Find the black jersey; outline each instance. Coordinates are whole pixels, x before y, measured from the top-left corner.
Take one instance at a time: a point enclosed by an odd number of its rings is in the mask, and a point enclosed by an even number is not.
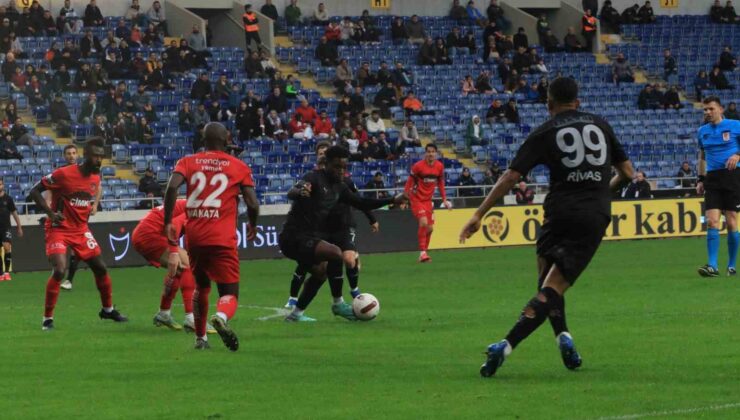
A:
[[[353,193],[344,181],[334,181],[325,170],[318,170],[307,173],[295,187],[301,187],[306,183],[311,183],[311,193],[309,197],[288,197],[294,199],[284,226],[284,231],[316,233],[320,235],[328,232],[329,226],[328,222],[330,215],[337,205],[341,203],[363,210],[372,210],[393,203],[393,198],[381,199],[365,198]]]
[[[17,211],[16,207],[12,198],[6,193],[0,197],[0,228],[6,229],[10,227],[10,217],[13,212]]]
[[[328,231],[337,231],[352,228],[356,228],[356,223],[351,206],[343,202],[339,202],[331,211],[328,218],[327,227]],[[357,194],[358,192],[358,188],[350,176],[344,178],[344,182],[352,193]],[[363,210],[363,212],[370,224],[374,224],[376,220],[371,211],[367,210]]]
[[[599,116],[574,110],[559,113],[532,132],[519,150],[509,168],[526,175],[533,167],[542,164],[548,167],[550,174],[550,191],[544,201],[545,218],[562,217],[598,212],[610,218],[611,193],[609,186],[612,165],[626,161],[628,158],[609,124]]]

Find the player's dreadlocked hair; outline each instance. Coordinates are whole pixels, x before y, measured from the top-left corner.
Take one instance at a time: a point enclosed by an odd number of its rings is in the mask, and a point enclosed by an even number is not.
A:
[[[86,154],[91,152],[93,147],[104,148],[105,144],[105,142],[103,138],[96,136],[97,137],[92,137],[90,138],[86,141],[84,149]]]

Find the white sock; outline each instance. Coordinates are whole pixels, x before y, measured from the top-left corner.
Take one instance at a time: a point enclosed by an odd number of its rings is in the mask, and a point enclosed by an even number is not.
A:
[[[342,296],[338,297],[334,297],[333,299],[333,303],[336,305],[343,303],[344,303],[344,300]]]
[[[359,291],[359,287],[356,287],[354,288],[350,291],[355,292]]]
[[[171,311],[170,309],[166,310],[160,309],[160,314],[161,314],[165,316],[169,316],[171,315]]]
[[[297,317],[299,317],[303,315],[304,314],[304,310],[302,310],[297,307],[295,307],[292,312],[293,315]]]
[[[562,332],[556,336],[556,341],[559,345],[559,340],[561,336],[565,336],[571,339],[572,341],[572,337],[569,332],[565,331]]]
[[[503,340],[506,341],[506,346],[504,350],[504,356],[507,357],[512,353],[513,349],[510,344],[507,340]]]
[[[222,312],[217,312],[216,315],[217,316],[223,320],[224,322],[228,322],[228,318],[226,314]]]
[[[43,321],[52,320],[53,320],[53,317],[43,317]]]
[[[111,313],[113,311],[114,307],[103,307],[103,311],[107,313]]]
[[[194,323],[194,317],[193,313],[186,313],[185,315],[185,319],[187,322]]]
[[[298,298],[298,297],[291,296],[290,295],[289,300],[296,300],[297,302]]]
[[[204,341],[208,341],[207,336],[206,334],[205,336],[199,337],[197,338],[204,340]]]

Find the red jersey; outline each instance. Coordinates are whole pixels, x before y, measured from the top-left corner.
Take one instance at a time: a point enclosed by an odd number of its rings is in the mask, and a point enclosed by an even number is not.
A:
[[[435,190],[435,186],[438,187],[443,200],[446,200],[446,196],[444,180],[444,166],[439,160],[435,160],[433,164],[429,165],[425,159],[416,163],[412,166],[410,175],[405,185],[405,191],[412,201],[431,201]]]
[[[94,203],[94,199],[100,187],[100,176],[94,173],[84,177],[80,165],[69,165],[58,169],[42,178],[41,182],[44,187],[51,191],[51,209],[55,212],[61,212],[65,219],[60,224],[52,226],[48,218],[45,225],[48,229],[71,231],[88,231],[88,219]]]
[[[151,233],[164,235],[164,215],[163,206],[158,206],[149,211],[145,217],[142,218],[135,229],[143,233]],[[177,228],[178,236],[181,232],[186,220],[185,209],[186,200],[182,199],[178,199],[173,210],[172,221],[173,225]]]
[[[242,186],[254,187],[251,169],[242,161],[222,151],[206,151],[184,157],[177,162],[174,172],[183,175],[187,184],[187,196],[186,207],[188,244],[197,247],[210,246],[237,247],[236,223],[238,214],[238,198]]]

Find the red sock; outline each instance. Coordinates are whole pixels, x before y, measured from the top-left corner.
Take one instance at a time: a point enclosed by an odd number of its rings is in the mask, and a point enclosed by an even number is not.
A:
[[[50,277],[47,282],[46,288],[45,309],[44,313],[44,317],[49,318],[53,317],[54,310],[60,290],[60,286],[61,282],[54,279],[54,277]]]
[[[196,337],[206,337],[206,327],[208,311],[209,301],[210,286],[204,288],[196,284],[196,288],[193,296],[194,308],[194,317],[196,333]]]
[[[217,305],[217,312],[220,312],[226,315],[227,319],[228,320],[232,319],[237,309],[238,305],[238,301],[235,295],[225,295],[219,298]]]
[[[111,279],[107,273],[102,276],[95,276],[96,285],[98,289],[100,294],[101,302],[103,308],[109,308],[113,306],[112,299],[112,288]]]
[[[427,231],[426,227],[419,226],[418,231],[417,231],[419,246],[420,251],[426,251],[427,249]]]
[[[186,314],[193,313],[193,296],[195,288],[195,284],[194,277],[190,269],[185,269],[180,275],[180,289],[182,296],[184,308]]]
[[[160,310],[167,310],[171,309],[172,303],[175,297],[180,286],[181,277],[179,274],[174,277],[171,277],[167,274],[164,279],[164,285],[161,297],[160,306]]]

